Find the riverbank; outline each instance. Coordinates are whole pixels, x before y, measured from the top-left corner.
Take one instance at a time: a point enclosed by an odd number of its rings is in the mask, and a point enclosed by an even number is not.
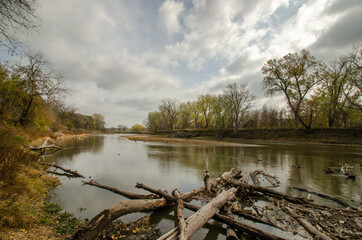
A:
[[[59,179],[46,174],[46,167],[40,164],[39,159],[39,155],[31,151],[23,145],[31,145],[39,146],[45,142],[49,143],[66,138],[72,138],[83,139],[87,136],[83,134],[79,136],[69,134],[59,139],[53,136],[39,136],[33,139],[17,129],[13,128],[4,128],[3,126],[0,130],[0,154],[1,158],[0,165],[0,239],[63,239],[72,234],[81,223],[73,215],[63,211],[60,207],[55,204],[50,202],[48,198],[49,193],[60,184]]]
[[[318,128],[307,131],[304,129],[281,128],[277,129],[240,129],[236,135],[232,130],[219,131],[204,129],[199,130],[189,129],[177,131],[173,131],[172,133],[165,131],[155,133],[152,137],[173,138],[179,138],[183,139],[186,137],[193,140],[220,140],[216,137],[222,135],[224,141],[227,141],[235,143],[239,143],[251,141],[270,142],[275,142],[279,143],[288,142],[293,142],[333,144],[362,145],[362,128],[351,129],[349,128]]]

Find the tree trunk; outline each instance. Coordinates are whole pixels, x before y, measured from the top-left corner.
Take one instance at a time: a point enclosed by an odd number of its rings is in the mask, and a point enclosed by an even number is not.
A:
[[[205,224],[219,209],[221,207],[226,203],[234,198],[237,190],[236,188],[232,188],[227,191],[224,191],[216,197],[214,198],[207,204],[200,209],[194,214],[186,221],[187,225],[186,231],[184,239],[190,239],[193,234]],[[180,229],[177,227],[169,231],[174,233],[168,237],[167,240],[177,240],[180,232]],[[166,235],[170,235],[167,232]]]
[[[104,189],[108,190],[117,194],[121,195],[130,199],[155,199],[155,195],[149,194],[151,195],[147,195],[137,194],[125,191],[112,187],[100,184],[96,181],[94,180],[92,180],[88,182],[87,181],[83,181],[83,184],[88,185],[95,186]]]
[[[121,216],[131,213],[136,212],[151,211],[159,209],[167,205],[167,201],[164,199],[154,199],[152,200],[130,200],[118,203],[110,208],[104,210],[97,215],[90,221],[87,224],[87,225],[78,230],[72,238],[74,240],[89,240],[96,239],[99,233],[107,227],[113,221]]]
[[[183,201],[180,197],[180,193],[176,188],[173,192],[173,196],[176,198],[177,208],[177,214],[179,234],[179,240],[187,240],[187,234],[186,236],[187,230],[187,224],[184,217],[184,206]]]

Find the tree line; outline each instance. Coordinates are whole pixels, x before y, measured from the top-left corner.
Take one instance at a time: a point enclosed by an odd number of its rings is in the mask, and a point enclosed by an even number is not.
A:
[[[362,63],[362,45],[355,48],[351,52],[328,65],[318,60],[307,50],[302,50],[298,53],[290,53],[279,59],[270,59],[263,66],[261,70],[264,76],[262,84],[268,97],[283,93],[287,108],[276,109],[265,105],[260,109],[252,108],[255,97],[245,85],[233,83],[226,86],[219,95],[203,94],[198,96],[196,101],[181,103],[175,99],[162,99],[157,111],[149,113],[146,122],[146,126],[150,132],[171,131],[186,129],[211,129],[221,132],[232,129],[237,134],[240,128],[264,128],[301,127],[309,130],[313,127],[362,127],[362,73],[361,69]]]
[[[62,100],[68,91],[64,84],[64,80],[63,76],[59,71],[55,70],[46,58],[40,53],[26,53],[22,63],[12,65],[4,64],[0,64],[0,122],[3,124],[25,127],[35,127],[40,130],[45,130],[50,129],[54,131],[67,129],[70,130],[74,129],[103,130],[105,125],[104,117],[96,113],[91,116],[84,115],[77,113],[75,109],[66,105]]]

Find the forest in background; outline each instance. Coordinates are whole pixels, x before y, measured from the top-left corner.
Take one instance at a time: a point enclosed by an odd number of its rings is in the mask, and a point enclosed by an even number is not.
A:
[[[362,46],[354,48],[351,52],[328,65],[318,60],[306,50],[302,50],[298,53],[290,53],[279,59],[272,59],[266,62],[261,70],[264,76],[262,84],[268,97],[278,94],[284,95],[286,107],[278,109],[265,105],[260,109],[253,109],[255,97],[245,85],[229,84],[219,95],[203,94],[198,96],[196,101],[181,103],[175,99],[163,99],[158,107],[158,111],[150,112],[145,124],[151,133],[167,131],[176,131],[189,129],[208,129],[216,130],[220,137],[224,131],[233,130],[236,136],[240,128],[255,129],[280,128],[304,128],[308,131],[314,128],[362,128]]]

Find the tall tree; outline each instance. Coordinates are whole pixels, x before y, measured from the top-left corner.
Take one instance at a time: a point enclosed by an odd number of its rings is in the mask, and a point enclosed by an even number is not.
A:
[[[321,62],[316,60],[307,50],[301,50],[300,54],[296,53],[293,54],[289,53],[279,60],[273,59],[268,60],[266,64],[262,67],[262,72],[265,76],[262,83],[267,95],[273,96],[277,93],[282,92],[285,96],[288,105],[295,118],[296,122],[299,121],[306,129],[310,129],[312,124],[313,109],[309,109],[306,103],[306,100],[314,87],[320,82],[321,78],[320,76],[321,72],[325,67]]]
[[[15,35],[20,32],[28,31],[35,28],[37,26],[38,18],[35,13],[36,12],[37,2],[36,0],[0,0],[0,46],[3,46],[13,51],[18,45],[19,47],[19,42]]]
[[[362,111],[362,45],[358,46],[360,47],[355,47],[353,51],[346,57],[344,59],[347,63],[349,67],[350,72],[348,80],[348,85],[345,90],[344,92],[347,99],[350,104],[350,108],[351,107],[357,110]]]
[[[224,89],[223,94],[224,97],[227,105],[228,111],[230,115],[231,123],[233,127],[235,133],[237,134],[242,121],[242,119],[245,114],[250,108],[252,103],[255,98],[255,96],[247,89],[245,85],[237,85],[235,82],[234,84],[230,84]]]
[[[212,117],[212,112],[211,110],[213,98],[210,94],[203,95],[203,94],[198,96],[197,105],[201,114],[202,120],[203,118],[204,128],[208,128]]]
[[[34,104],[38,98],[42,98],[42,100],[49,100],[57,97],[67,92],[67,89],[63,85],[63,76],[60,72],[56,71],[45,57],[40,53],[32,54],[27,52],[26,56],[28,64],[24,65],[18,65],[15,70],[19,75],[21,80],[25,85],[26,90],[28,94],[23,103],[23,108],[21,112],[20,116],[17,122],[22,125],[26,124],[28,119],[27,119],[33,108]]]
[[[169,130],[172,132],[176,123],[178,112],[177,113],[178,104],[177,100],[168,99],[164,99],[161,101],[161,105],[159,107],[160,112],[162,113],[166,120],[168,126],[168,130]]]

